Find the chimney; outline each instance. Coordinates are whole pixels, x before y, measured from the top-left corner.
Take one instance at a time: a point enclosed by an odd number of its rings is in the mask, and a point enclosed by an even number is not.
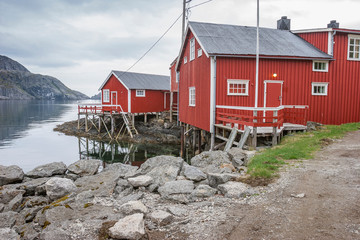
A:
[[[339,23],[336,22],[336,20],[331,20],[329,24],[327,24],[327,28],[339,28]]]
[[[290,19],[287,18],[287,16],[282,16],[280,20],[277,21],[277,29],[282,30],[290,30]]]

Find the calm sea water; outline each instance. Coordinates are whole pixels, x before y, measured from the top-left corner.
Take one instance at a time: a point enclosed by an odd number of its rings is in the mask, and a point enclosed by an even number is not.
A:
[[[80,159],[100,159],[106,162],[123,162],[138,165],[145,160],[150,157],[163,154],[174,155],[178,155],[179,150],[177,146],[155,145],[145,145],[120,142],[115,144],[111,144],[104,142],[99,142],[67,135],[52,130],[60,123],[77,119],[77,102],[37,101],[0,101],[0,165],[18,165],[26,172],[31,170],[37,166],[48,163],[57,161],[61,161],[68,165]]]

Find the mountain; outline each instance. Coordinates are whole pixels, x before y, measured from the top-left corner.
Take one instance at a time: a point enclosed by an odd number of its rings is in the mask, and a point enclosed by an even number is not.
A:
[[[101,100],[101,92],[99,92],[99,93],[94,95],[91,97],[90,98],[90,99],[95,100]]]
[[[5,56],[0,55],[0,99],[21,99],[25,100],[36,99],[45,99],[68,100],[88,99],[88,96],[77,91],[72,90],[67,87],[59,80],[53,77],[39,74],[33,74],[21,64]]]

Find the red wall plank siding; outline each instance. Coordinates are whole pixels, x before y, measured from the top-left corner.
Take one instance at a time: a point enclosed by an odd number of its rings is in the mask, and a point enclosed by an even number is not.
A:
[[[297,35],[299,36],[316,47],[322,51],[326,53],[328,53],[328,32],[314,32],[312,33],[298,33]]]
[[[103,87],[102,89],[102,93],[104,89],[108,89],[111,91],[109,92],[116,91],[117,91],[118,105],[121,105],[123,109],[123,111],[127,112],[128,110],[128,92],[127,90],[114,75],[112,75]],[[110,102],[104,102],[102,99],[102,104],[105,105],[111,105],[111,93],[110,95]]]
[[[171,88],[171,92],[177,92],[178,90],[178,83],[176,81],[176,73],[175,69],[176,67],[176,63],[177,62],[173,63],[174,64],[170,66],[170,72]]]
[[[203,51],[202,56],[198,57],[198,50],[200,47],[199,43],[195,40],[195,59],[190,62],[190,46],[189,41],[193,38],[193,34],[190,31],[186,40],[188,44],[186,44],[182,55],[180,59],[180,64],[179,71],[180,69],[179,110],[179,119],[180,121],[197,127],[205,130],[210,131],[210,64],[210,60]],[[195,106],[189,106],[189,87],[195,87]],[[187,56],[187,63],[184,64],[184,57]]]
[[[134,113],[158,112],[163,112],[161,111],[169,110],[170,104],[170,93],[168,92],[164,91],[152,90],[145,90],[145,97],[136,97],[136,90],[131,90],[131,112]],[[165,92],[166,92],[166,108],[163,106],[165,106],[164,101],[164,96]]]

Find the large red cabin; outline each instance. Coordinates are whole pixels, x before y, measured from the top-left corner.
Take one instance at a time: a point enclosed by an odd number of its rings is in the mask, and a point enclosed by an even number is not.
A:
[[[114,111],[118,112],[121,111],[129,113],[141,113],[160,112],[169,110],[170,106],[170,79],[168,76],[118,71],[112,71],[101,86],[99,90],[101,90],[101,99],[103,111]]]
[[[235,126],[241,129],[245,126],[274,126],[279,127],[286,122],[297,123],[305,125],[307,120],[327,124],[339,124],[360,121],[360,55],[360,30],[340,29],[337,23],[333,22],[325,29],[290,31],[290,20],[284,17],[278,21],[278,29],[260,28],[259,32],[260,48],[257,107],[255,102],[256,90],[255,74],[256,64],[256,27],[251,27],[194,22],[189,22],[184,41],[175,68],[179,81],[179,121],[213,133],[215,124]]]

